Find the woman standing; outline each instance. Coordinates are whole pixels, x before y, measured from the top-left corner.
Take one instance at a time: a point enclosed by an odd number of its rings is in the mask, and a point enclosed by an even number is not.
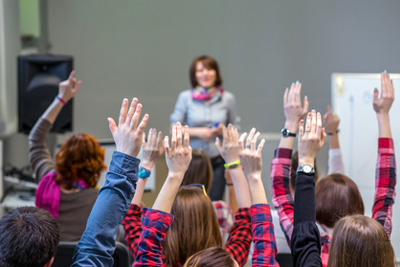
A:
[[[171,124],[179,122],[190,127],[190,144],[192,148],[199,149],[203,149],[211,159],[213,170],[213,179],[209,195],[212,201],[222,200],[225,187],[224,170],[224,161],[221,157],[215,144],[215,138],[222,135],[222,128],[230,123],[235,124],[236,118],[236,107],[235,98],[233,94],[222,89],[222,80],[217,62],[214,58],[204,55],[194,59],[190,67],[189,76],[192,88],[181,92],[176,103],[174,111],[170,117]]]

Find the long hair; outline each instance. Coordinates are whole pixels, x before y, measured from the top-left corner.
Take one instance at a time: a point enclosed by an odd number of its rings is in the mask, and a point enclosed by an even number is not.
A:
[[[104,153],[105,149],[100,146],[94,136],[87,134],[76,134],[69,137],[60,148],[56,156],[56,164],[55,168],[60,174],[56,180],[56,184],[65,184],[66,189],[71,189],[74,182],[83,179],[89,187],[95,187],[100,177],[101,172],[106,169],[106,165],[104,163]]]
[[[396,266],[394,256],[394,252],[388,235],[381,224],[374,219],[361,215],[354,215],[352,216],[346,216],[337,222],[333,232],[329,255],[328,267],[345,267],[349,266],[356,267],[392,267]]]
[[[202,55],[193,59],[189,71],[189,77],[192,88],[198,87],[198,83],[196,77],[196,66],[198,62],[201,62],[204,66],[205,68],[215,70],[216,74],[216,80],[214,86],[218,87],[222,85],[222,78],[219,70],[219,66],[217,61],[213,58],[210,56],[206,55]]]
[[[163,250],[165,257],[166,266],[177,266],[184,263],[190,256],[206,248],[214,246],[222,246],[222,239],[215,211],[211,200],[204,194],[203,190],[197,187],[185,187],[179,189],[171,210],[171,214],[175,217],[170,229],[166,234],[166,238],[163,243]]]
[[[203,184],[208,193],[212,182],[213,172],[211,163],[210,159],[206,153],[201,149],[197,150],[192,148],[192,158],[189,166],[183,178],[182,185],[199,184]]]
[[[318,222],[327,226],[328,227],[333,228],[338,220],[348,215],[364,214],[364,206],[362,198],[357,186],[350,178],[342,174],[335,173],[330,175],[329,175],[319,181],[316,186],[316,218]]]
[[[198,252],[189,257],[183,267],[234,267],[234,261],[228,252],[227,252],[220,247],[211,247]]]

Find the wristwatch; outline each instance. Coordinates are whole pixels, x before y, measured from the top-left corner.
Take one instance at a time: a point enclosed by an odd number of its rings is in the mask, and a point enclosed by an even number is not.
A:
[[[315,169],[313,168],[314,167],[308,164],[303,164],[305,165],[302,165],[297,168],[297,172],[301,172],[307,174],[313,174],[315,173]]]
[[[292,133],[286,128],[284,128],[281,130],[282,136],[286,138],[287,137],[296,137],[296,133]]]

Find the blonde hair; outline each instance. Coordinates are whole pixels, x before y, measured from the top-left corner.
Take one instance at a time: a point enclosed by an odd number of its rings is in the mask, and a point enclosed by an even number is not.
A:
[[[163,252],[165,256],[165,260],[166,266],[177,266],[183,263],[192,255],[206,248],[214,246],[222,246],[222,239],[215,211],[211,200],[206,196],[201,188],[195,187],[185,187],[179,189],[175,200],[172,207],[171,212],[175,218],[170,229],[166,234],[166,238],[163,243]]]
[[[381,224],[374,219],[361,215],[354,215],[344,217],[337,222],[333,232],[329,255],[328,267],[345,267],[349,266],[356,267],[395,267],[394,251],[387,233]]]

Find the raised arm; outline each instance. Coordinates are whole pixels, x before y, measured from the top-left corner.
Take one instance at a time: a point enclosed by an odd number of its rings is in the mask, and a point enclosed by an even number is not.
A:
[[[74,262],[72,266],[113,266],[113,261],[112,255],[115,249],[115,241],[118,229],[124,216],[128,209],[135,190],[138,174],[139,159],[136,158],[141,148],[144,132],[148,119],[148,114],[144,115],[143,119],[139,122],[142,109],[142,105],[138,104],[138,100],[134,97],[128,111],[128,100],[124,99],[121,106],[118,127],[112,118],[108,118],[110,129],[116,145],[116,150],[113,155],[107,175],[105,184],[101,189],[97,199],[87,222],[86,229],[81,238],[74,253]]]
[[[261,140],[260,144],[256,147],[257,140],[260,135],[260,132],[251,131],[246,141],[246,146],[244,146],[246,134],[245,132],[239,139],[239,157],[248,179],[252,202],[251,211],[252,235],[254,244],[254,251],[252,261],[252,266],[279,266],[275,258],[277,252],[275,235],[274,230],[274,226],[272,220],[270,208],[268,204],[261,176],[262,168],[262,150],[265,143],[264,139]]]
[[[324,144],[326,137],[325,131],[322,127],[321,114],[312,109],[312,113],[308,113],[305,129],[303,128],[304,122],[301,121],[299,129],[299,139],[298,143],[299,159],[299,166],[297,174],[295,193],[294,228],[291,247],[294,266],[322,266],[321,256],[320,258],[321,247],[319,231],[315,223],[316,218],[315,207],[315,174],[314,167],[315,157]]]
[[[62,81],[59,85],[58,95],[44,113],[35,124],[29,135],[29,158],[31,167],[35,173],[36,179],[39,182],[44,176],[46,174],[54,168],[54,164],[49,150],[45,142],[47,135],[51,128],[59,113],[67,102],[74,97],[79,90],[82,82],[75,79],[75,71],[72,71],[68,79],[69,80]]]
[[[341,153],[339,141],[339,131],[338,127],[340,122],[340,119],[338,115],[332,112],[330,105],[327,106],[327,111],[324,115],[323,119],[326,131],[329,138],[329,146],[328,169],[328,175],[334,173],[339,173],[344,174],[344,166]]]
[[[284,232],[289,245],[293,230],[293,207],[294,205],[292,195],[290,189],[290,181],[291,159],[292,151],[295,138],[296,137],[286,134],[281,137],[278,149],[275,151],[275,155],[271,165],[271,169],[272,197],[272,201],[278,212],[280,224]],[[286,88],[283,99],[283,107],[286,120],[285,119],[284,129],[287,129],[291,134],[296,134],[299,122],[304,116],[307,113],[309,104],[307,96],[304,99],[304,104],[302,107],[301,98],[301,83],[297,82],[292,84],[290,89]]]
[[[390,238],[390,236],[392,229],[392,207],[395,201],[396,169],[396,161],[393,141],[391,132],[389,112],[394,100],[394,90],[393,83],[386,71],[381,74],[381,93],[380,97],[378,89],[374,89],[374,94],[373,107],[376,113],[379,131],[378,150],[378,156],[376,168],[375,199],[372,211],[373,213],[373,218],[383,225]]]
[[[167,166],[169,170],[167,178],[154,204],[152,209],[144,209],[143,221],[143,229],[139,239],[139,249],[135,261],[134,266],[162,266],[162,248],[161,244],[165,237],[167,232],[173,221],[173,215],[170,214],[171,208],[182,181],[185,173],[190,163],[192,155],[192,150],[189,144],[189,130],[186,125],[183,129],[179,122],[172,127],[171,146],[169,146],[169,140],[166,136],[164,142]]]
[[[122,224],[124,227],[126,241],[129,249],[133,257],[136,257],[137,251],[138,250],[137,243],[142,230],[142,225],[141,221],[142,217],[142,200],[147,180],[157,160],[163,152],[162,137],[162,133],[157,131],[155,128],[150,129],[147,138],[147,142],[144,137],[142,148],[142,160],[139,169],[139,174],[138,172],[139,179],[137,183],[136,190],[129,209],[124,218]]]
[[[223,138],[222,147],[219,138],[216,139],[216,145],[218,149],[220,154],[227,164],[225,165],[229,171],[234,187],[237,203],[239,208],[244,207],[251,207],[251,199],[248,182],[247,181],[242,168],[240,167],[239,156],[239,150],[238,144],[239,136],[237,129],[229,123],[228,127],[224,127],[223,132]],[[253,135],[256,129],[252,129]]]

